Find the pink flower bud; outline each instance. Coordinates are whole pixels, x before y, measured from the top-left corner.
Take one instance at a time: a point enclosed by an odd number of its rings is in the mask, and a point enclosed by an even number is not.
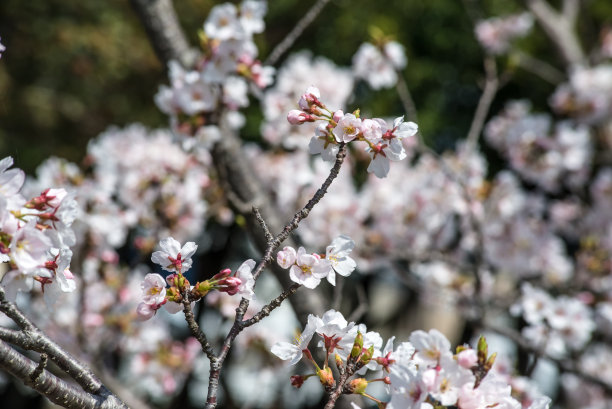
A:
[[[287,118],[288,122],[292,124],[293,125],[298,125],[302,124],[307,121],[310,122],[314,122],[315,119],[310,115],[303,112],[299,110],[291,110],[288,114]]]
[[[472,349],[467,349],[460,352],[457,356],[457,360],[458,364],[464,368],[469,369],[476,365],[478,361],[478,357],[476,351]]]
[[[337,123],[338,122],[343,118],[344,114],[342,110],[337,110],[334,114],[333,116],[333,120]]]
[[[219,284],[222,287],[218,289],[220,290],[218,291],[225,292],[230,295],[235,295],[239,290],[240,285],[242,284],[242,280],[240,278],[236,277],[227,277],[227,278],[220,281]]]
[[[321,106],[322,105],[319,100],[320,96],[320,91],[315,87],[312,86],[307,89],[306,93],[302,95],[298,103],[300,108],[305,111],[309,111],[313,105]]]
[[[222,280],[230,276],[232,272],[231,269],[225,269],[214,275],[212,279],[215,280]]]

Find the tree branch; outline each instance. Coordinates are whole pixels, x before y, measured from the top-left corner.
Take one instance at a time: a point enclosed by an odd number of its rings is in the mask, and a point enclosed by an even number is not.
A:
[[[21,335],[17,335],[15,331],[4,328],[0,333],[2,339],[6,338],[9,342],[13,342],[25,349],[46,354],[62,370],[78,383],[82,387],[84,391],[97,396],[112,397],[114,401],[121,402],[118,398],[113,395],[93,373],[88,367],[77,360],[49,338],[41,331],[12,303],[6,299],[4,289],[0,286],[0,310],[15,322],[22,330]],[[12,362],[21,362],[19,361],[7,361],[4,365],[8,365]],[[121,403],[123,408],[128,408],[125,404]]]
[[[30,387],[60,406],[70,409],[127,409],[127,406],[113,395],[107,393],[95,394],[88,393],[71,385],[54,375],[43,367],[47,360],[41,357],[41,364],[38,364],[26,357],[20,354],[3,341],[0,340],[0,368],[1,368],[24,382],[24,384]]]
[[[526,0],[526,4],[549,37],[557,47],[566,63],[570,66],[586,63],[586,58],[574,31],[575,16],[572,16],[573,6],[567,4],[575,1],[565,2],[564,8],[568,15],[560,14],[556,11],[544,0]]]
[[[311,8],[298,22],[291,31],[273,50],[263,63],[265,65],[275,65],[283,54],[287,52],[304,31],[315,19],[330,0],[318,0]]]
[[[181,28],[171,0],[130,0],[134,9],[140,18],[150,39],[152,45],[159,59],[166,64],[171,60],[176,60],[186,67],[190,67],[194,65],[197,59],[198,53],[190,47],[188,42]]]
[[[478,139],[481,133],[489,110],[498,89],[499,83],[495,61],[493,57],[489,56],[485,58],[484,64],[486,75],[484,90],[480,98],[466,139],[467,141],[467,147],[471,152],[475,149],[478,142]]]

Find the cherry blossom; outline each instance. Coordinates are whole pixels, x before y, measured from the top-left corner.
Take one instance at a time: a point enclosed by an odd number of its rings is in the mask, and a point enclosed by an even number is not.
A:
[[[255,297],[253,289],[255,282],[254,277],[253,279],[252,271],[256,264],[255,260],[249,259],[242,263],[240,267],[237,270],[235,276],[240,279],[241,282],[238,288],[237,294],[246,299],[251,300]]]
[[[277,262],[280,267],[286,269],[290,268],[296,262],[297,258],[297,253],[295,249],[289,246],[285,246],[282,250],[277,253]]]
[[[198,246],[193,242],[188,242],[181,247],[180,243],[172,237],[169,237],[159,242],[159,246],[163,249],[161,251],[157,251],[152,254],[151,259],[154,263],[159,264],[165,271],[176,272],[180,274],[184,273],[190,269],[192,265],[192,261],[191,256],[195,254]]]
[[[347,236],[341,235],[334,239],[331,244],[327,246],[325,259],[329,261],[332,269],[326,277],[330,284],[335,285],[335,272],[345,277],[349,276],[353,272],[356,267],[356,262],[348,256],[355,246],[355,242]]]
[[[306,251],[302,246],[297,250],[296,263],[290,267],[290,277],[292,281],[303,285],[308,288],[312,289],[318,286],[322,278],[325,278],[329,272],[329,261],[320,258],[315,255],[306,253]]]
[[[271,352],[283,360],[290,360],[289,365],[295,365],[302,359],[303,351],[307,349],[310,342],[315,332],[317,324],[317,317],[312,314],[308,316],[308,321],[302,333],[296,338],[295,343],[279,342],[272,346]]]

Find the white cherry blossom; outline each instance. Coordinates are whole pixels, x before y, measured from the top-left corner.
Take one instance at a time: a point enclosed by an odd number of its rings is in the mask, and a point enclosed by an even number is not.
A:
[[[193,256],[198,246],[193,242],[187,242],[182,248],[179,242],[171,237],[169,237],[160,241],[159,246],[163,249],[153,253],[151,259],[154,263],[159,264],[164,270],[172,272],[184,273],[190,269],[192,265],[192,261],[191,256]]]

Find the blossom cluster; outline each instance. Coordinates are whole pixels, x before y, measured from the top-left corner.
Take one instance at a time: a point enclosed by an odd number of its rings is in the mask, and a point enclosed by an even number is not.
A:
[[[291,384],[299,388],[310,377],[316,376],[324,387],[330,389],[336,386],[336,377],[330,365],[330,357],[335,357],[335,365],[341,372],[360,376],[348,380],[344,389],[345,393],[360,394],[382,405],[381,401],[367,394],[366,389],[369,383],[382,382],[388,385],[389,399],[387,409],[404,409],[408,408],[431,409],[435,407],[456,407],[462,409],[473,409],[485,407],[520,409],[523,405],[512,397],[512,389],[504,378],[492,369],[496,355],[489,356],[486,341],[481,337],[476,350],[466,346],[458,347],[455,355],[451,350],[450,343],[443,334],[436,330],[426,332],[419,330],[412,333],[408,342],[403,342],[394,347],[394,336],[383,346],[383,338],[376,331],[367,331],[365,325],[347,321],[339,311],[329,310],[321,317],[310,315],[306,326],[294,343],[278,342],[271,349],[272,353],[293,365],[303,359],[311,363],[316,370],[313,374],[291,376]],[[319,340],[316,346],[325,351],[325,362],[320,366],[313,357],[314,353],[310,346],[315,335]],[[528,408],[533,409],[549,408],[550,399],[540,395]],[[383,371],[383,377],[368,381],[362,377],[368,371]]]
[[[398,77],[397,71],[401,70],[406,67],[407,60],[403,46],[395,41],[385,41],[378,45],[379,46],[369,43],[363,43],[353,57],[353,72],[356,78],[364,79],[372,89],[377,90],[383,88],[388,88],[393,86],[397,83]]]
[[[325,95],[329,105],[344,109],[353,90],[354,80],[351,71],[336,66],[332,61],[320,56],[314,58],[307,52],[300,52],[290,56],[278,71],[274,85],[265,90],[261,106],[264,117],[264,121],[261,126],[261,134],[266,142],[275,146],[281,146],[288,149],[303,148],[307,147],[309,138],[315,131],[316,125],[312,123],[306,123],[301,126],[292,125],[286,120],[288,111],[295,108],[295,102],[315,80],[318,89]]]
[[[320,90],[315,87],[310,87],[301,97],[298,104],[301,110],[291,110],[286,117],[293,126],[309,122],[322,121],[317,127],[309,145],[310,154],[320,154],[325,161],[334,161],[339,149],[340,144],[355,141],[362,141],[367,144],[366,149],[371,159],[367,171],[374,174],[380,178],[386,177],[390,169],[390,161],[399,161],[408,157],[402,139],[410,140],[418,131],[418,126],[413,122],[404,122],[404,116],[396,118],[390,127],[385,120],[378,118],[371,119],[359,117],[359,111],[345,114],[342,110],[331,111],[320,100]],[[407,146],[411,146],[415,143],[409,141]]]
[[[527,101],[514,101],[507,104],[506,109],[489,122],[484,133],[488,142],[507,157],[511,167],[527,180],[540,186],[549,191],[557,191],[564,184],[569,187],[582,186],[589,176],[593,149],[589,130],[586,126],[573,124],[568,121],[558,122],[551,136],[552,118],[545,114],[529,114],[530,107]]]
[[[326,278],[330,284],[335,285],[336,281],[335,274],[337,273],[346,277],[350,275],[354,270],[356,266],[355,262],[349,255],[355,245],[354,241],[347,236],[341,235],[333,240],[331,244],[326,248],[326,254],[322,256],[318,254],[308,254],[302,246],[296,251],[293,247],[287,246],[277,253],[277,263],[282,268],[290,270],[290,276],[291,280],[308,288],[313,289],[317,287],[320,283],[321,279]]]
[[[602,125],[606,123],[612,114],[612,64],[607,63],[591,67],[575,67],[572,71],[568,82],[560,85],[550,99],[550,103],[556,112],[573,117],[579,122],[590,125]]]
[[[237,110],[249,105],[248,94],[249,82],[260,88],[264,88],[271,83],[274,71],[273,67],[265,67],[257,59],[257,48],[253,40],[253,35],[262,32],[264,28],[263,18],[267,8],[266,2],[258,0],[244,0],[238,8],[230,2],[214,6],[205,22],[201,36],[201,44],[204,50],[204,56],[194,69],[184,68],[178,61],[170,61],[169,68],[170,87],[162,85],[154,98],[159,109],[170,116],[173,128],[179,133],[196,137],[211,144],[218,136],[213,122],[209,117],[222,106],[228,109],[223,121],[231,128],[240,128],[244,120]]]
[[[268,143],[290,149],[308,147],[308,137],[315,133],[316,127],[314,123],[305,123],[298,127],[286,121],[286,112],[295,107],[295,100],[299,99],[305,89],[315,83],[321,94],[325,96],[328,105],[344,109],[354,90],[355,83],[359,80],[364,80],[374,89],[392,87],[398,81],[397,72],[406,66],[407,60],[403,46],[395,41],[382,40],[371,43],[364,43],[353,57],[352,69],[337,67],[332,61],[320,56],[313,58],[307,51],[292,54],[278,71],[275,83],[265,91],[261,106],[264,116],[264,121],[261,127],[262,136]]]
[[[487,52],[497,55],[506,53],[510,48],[511,42],[517,38],[525,36],[531,29],[533,25],[533,16],[529,13],[524,13],[502,17],[495,17],[490,19],[479,21],[476,25],[475,30],[476,38]]]
[[[61,188],[46,189],[39,195],[27,201],[21,193],[25,178],[24,172],[16,168],[10,169],[13,164],[11,156],[0,160],[0,262],[8,264],[10,270],[3,275],[1,283],[9,300],[15,301],[17,292],[29,292],[33,287],[35,281],[39,283],[48,306],[52,308],[61,294],[71,292],[77,288],[73,275],[69,268],[73,253],[70,247],[75,244],[75,234],[71,227],[77,215],[78,210],[74,195]]]
[[[562,296],[554,298],[546,291],[534,287],[526,283],[521,287],[522,297],[513,307],[512,312],[516,315],[522,315],[528,325],[521,330],[523,334],[534,346],[543,349],[553,357],[563,357],[574,351],[579,351],[589,342],[596,326],[591,309],[577,298]]]
[[[151,261],[159,265],[164,270],[171,272],[165,279],[158,273],[148,273],[141,285],[142,293],[142,301],[137,308],[137,313],[140,320],[149,320],[160,307],[165,306],[167,311],[173,314],[183,310],[182,302],[186,298],[190,302],[199,300],[211,291],[215,290],[232,295],[236,295],[251,300],[254,296],[253,288],[255,282],[252,271],[256,263],[250,259],[245,261],[234,274],[230,269],[225,269],[208,280],[199,282],[192,286],[183,274],[191,268],[193,263],[192,257],[198,248],[194,242],[188,242],[181,247],[180,243],[170,236],[159,243],[161,250],[154,252],[151,257]],[[171,287],[166,289],[166,283]]]

